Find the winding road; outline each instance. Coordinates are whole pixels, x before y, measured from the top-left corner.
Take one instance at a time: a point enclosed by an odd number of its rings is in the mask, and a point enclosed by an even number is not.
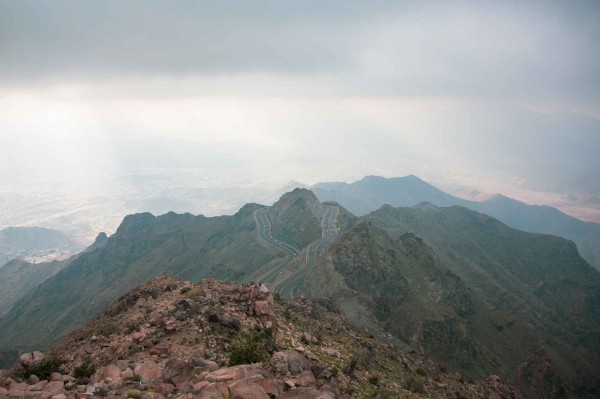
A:
[[[301,251],[291,245],[276,239],[272,236],[271,224],[266,214],[267,208],[262,208],[254,211],[254,217],[257,228],[258,235],[261,240],[281,251],[285,252],[285,259],[277,266],[268,272],[260,276],[256,277],[256,280],[265,283],[271,284],[286,267],[299,255]]]
[[[323,253],[326,249],[335,239],[337,232],[335,225],[339,211],[338,207],[331,205],[324,205],[324,214],[321,222],[322,234],[321,238],[310,243],[306,248],[306,259],[303,265],[292,273],[279,278],[282,273],[295,259],[299,255],[300,251],[296,248],[272,237],[271,225],[266,214],[266,208],[258,209],[254,214],[259,238],[272,246],[277,248],[285,253],[285,259],[278,265],[270,271],[263,275],[257,280],[271,284],[273,289],[279,291],[285,298],[293,298],[296,290],[308,272],[314,268],[317,256]]]

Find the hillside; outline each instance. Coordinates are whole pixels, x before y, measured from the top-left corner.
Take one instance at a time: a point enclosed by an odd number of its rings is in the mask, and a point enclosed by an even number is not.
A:
[[[273,236],[298,248],[303,248],[321,236],[321,220],[323,216],[323,207],[313,192],[309,190],[301,188],[297,188],[292,191],[282,195],[280,199],[272,205],[269,211],[269,218],[272,224]]]
[[[583,260],[572,243],[558,237],[522,232],[511,228],[490,217],[460,207],[440,208],[427,204],[412,208],[396,208],[385,206],[369,215],[338,239],[318,263],[313,276],[304,286],[304,292],[311,296],[330,295],[356,327],[385,339],[387,333],[424,351],[453,369],[461,370],[473,377],[494,373],[516,383],[528,397],[596,397],[598,390],[596,376],[600,367],[600,274]]]
[[[125,218],[116,233],[109,238],[102,247],[82,254],[56,275],[29,292],[0,321],[0,348],[14,348],[17,343],[24,345],[23,349],[42,346],[58,338],[100,312],[115,299],[137,285],[152,278],[168,273],[196,281],[206,276],[222,278],[237,278],[244,274],[242,267],[250,268],[267,263],[275,257],[255,241],[253,212],[256,206],[248,205],[232,216],[208,218],[201,216],[167,214],[157,217],[147,214],[130,215]]]
[[[233,283],[205,280],[197,284],[164,276],[149,282],[128,293],[109,306],[105,312],[55,345],[46,353],[25,354],[17,367],[0,374],[0,396],[20,396],[49,397],[62,394],[66,398],[88,397],[93,395],[110,397],[155,398],[178,397],[256,399],[282,399],[393,398],[520,398],[520,393],[503,384],[494,376],[478,381],[469,380],[416,353],[404,353],[351,330],[341,315],[328,310],[328,304],[301,299],[284,303],[264,285],[237,285]]]
[[[83,249],[82,245],[60,231],[39,227],[8,227],[0,231],[0,267],[16,257],[36,262],[54,259],[70,255]]]
[[[195,281],[208,277],[238,281],[247,281],[259,270],[269,270],[280,262],[284,254],[260,241],[257,236],[254,212],[263,206],[248,203],[233,216],[209,217],[170,213],[156,217],[148,213],[127,216],[114,235],[106,239],[102,234],[95,244],[68,264],[57,274],[23,295],[0,321],[0,348],[17,348],[25,350],[35,347],[44,347],[102,311],[109,303],[144,281],[167,274]],[[299,189],[284,196],[267,211],[278,224],[273,234],[295,238],[298,245],[314,236],[321,237],[319,214],[323,209],[313,193]]]
[[[65,266],[65,263],[56,261],[42,264],[32,264],[15,258],[0,269],[0,318],[11,308],[13,304],[23,297],[27,292],[57,273]]]
[[[489,215],[514,228],[534,233],[553,234],[572,240],[576,243],[580,254],[593,266],[600,270],[600,224],[581,221],[549,206],[530,205],[501,195],[497,195],[483,202],[469,201],[447,194],[415,176],[411,175],[406,177],[386,178],[375,176],[368,176],[359,181],[351,183],[319,183],[312,187],[320,201],[335,201],[357,215],[365,215],[387,204],[396,207],[412,207],[422,202],[426,202],[439,206],[459,205]]]

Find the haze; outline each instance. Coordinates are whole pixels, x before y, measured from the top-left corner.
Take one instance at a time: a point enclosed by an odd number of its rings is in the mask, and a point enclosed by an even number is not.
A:
[[[123,215],[135,211],[187,211],[209,215],[233,212],[246,201],[266,201],[288,182],[354,181],[366,175],[399,176],[415,174],[445,190],[467,198],[479,198],[498,192],[531,203],[552,205],[583,220],[600,221],[600,3],[595,1],[561,2],[481,2],[305,1],[301,2],[139,1],[2,1],[0,7],[0,226],[37,225],[66,228],[89,241],[100,230],[114,231]]]

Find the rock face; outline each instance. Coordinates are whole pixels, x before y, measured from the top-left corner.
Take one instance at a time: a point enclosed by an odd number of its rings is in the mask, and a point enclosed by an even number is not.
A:
[[[144,398],[203,398],[270,399],[275,398],[322,399],[418,396],[426,393],[429,398],[460,397],[464,398],[491,397],[521,398],[519,393],[492,377],[484,381],[467,383],[460,375],[443,373],[443,368],[423,356],[404,353],[350,330],[341,315],[329,312],[325,306],[302,299],[287,303],[281,301],[264,285],[247,284],[243,285],[207,280],[194,285],[186,281],[165,277],[147,283],[124,296],[110,306],[104,314],[69,336],[46,353],[34,352],[23,355],[19,364],[0,374],[0,397],[83,398],[94,396]]]

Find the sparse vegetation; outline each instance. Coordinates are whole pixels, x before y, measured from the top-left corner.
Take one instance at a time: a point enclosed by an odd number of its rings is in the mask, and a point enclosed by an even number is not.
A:
[[[263,362],[267,360],[270,352],[274,349],[274,339],[271,329],[266,329],[255,333],[246,341],[237,345],[233,346],[229,363],[230,366],[242,364],[247,364]]]
[[[119,327],[115,324],[109,322],[100,327],[99,331],[98,329],[98,334],[103,336],[106,337],[110,336],[111,334],[115,334],[119,332]]]
[[[61,373],[61,366],[66,362],[63,358],[56,356],[49,355],[45,357],[37,364],[30,366],[32,367],[25,368],[15,375],[22,378],[28,378],[32,375],[35,375],[41,379],[45,379],[49,378],[50,374],[57,372]]]
[[[82,364],[78,366],[73,369],[73,376],[78,379],[82,379],[89,378],[93,375],[96,370],[96,368],[92,363],[87,360],[82,363]]]

